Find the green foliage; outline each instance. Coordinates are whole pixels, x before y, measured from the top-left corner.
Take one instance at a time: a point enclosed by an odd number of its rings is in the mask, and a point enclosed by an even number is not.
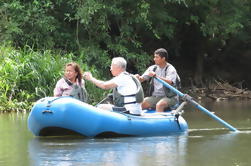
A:
[[[23,47],[28,45],[35,49],[63,49],[72,52],[76,55],[86,54],[86,63],[91,64],[96,60],[94,66],[99,67],[101,72],[106,70],[104,62],[108,62],[113,56],[123,56],[134,61],[142,61],[141,57],[135,55],[148,54],[144,51],[145,41],[143,40],[161,39],[166,36],[169,38],[173,37],[175,27],[171,24],[176,22],[177,20],[171,16],[166,9],[169,4],[184,4],[183,0],[166,0],[158,2],[142,0],[134,1],[130,0],[110,1],[84,0],[54,1],[50,0],[40,1],[35,0],[29,1],[12,0],[8,1],[5,0],[0,3],[0,14],[3,18],[0,23],[1,30],[0,33],[4,41],[11,40],[15,45]],[[143,62],[150,62],[150,56],[144,56]],[[137,71],[144,70],[138,66],[134,66]]]
[[[51,95],[51,90],[59,76],[62,64],[70,59],[82,64],[84,70],[92,70],[99,79],[110,79],[109,65],[112,58],[116,56],[123,56],[128,62],[128,71],[134,73],[142,73],[151,62],[153,52],[156,48],[163,47],[168,49],[172,60],[179,56],[184,59],[193,60],[201,56],[207,55],[212,59],[221,59],[233,51],[229,46],[229,40],[235,50],[234,45],[244,45],[247,51],[250,44],[250,18],[251,2],[247,0],[161,0],[111,0],[107,1],[93,0],[70,0],[66,1],[60,0],[45,0],[41,1],[35,0],[26,1],[16,0],[1,0],[0,5],[0,40],[4,43],[10,43],[16,48],[22,48],[16,50],[12,47],[2,46],[2,50],[6,56],[1,55],[1,66],[3,77],[1,81],[1,94],[6,101],[13,100],[29,99],[31,101],[41,96]],[[87,83],[88,87],[91,91],[91,103],[99,96],[103,96],[107,93],[97,89]],[[191,65],[193,67],[204,61],[203,60]],[[217,50],[228,50],[225,52],[217,52]],[[63,51],[60,55],[53,53]],[[52,73],[48,71],[57,71],[57,73]],[[52,50],[50,51],[38,51],[40,50]]]
[[[193,10],[190,15],[190,21],[187,22],[198,24],[203,35],[212,38],[217,38],[221,40],[225,40],[233,35],[238,33],[245,25],[247,20],[246,15],[250,9],[249,5],[251,4],[247,1],[229,0],[212,0],[214,1],[208,0],[195,0],[188,2],[188,8],[194,9]]]
[[[69,62],[74,61],[78,63],[81,67],[83,71],[90,71],[97,77],[101,78],[102,76],[97,70],[83,62],[84,55],[77,57],[73,57],[73,54],[66,54],[54,53],[51,51],[33,51],[33,49],[28,46],[21,50],[17,50],[10,46],[2,45],[0,48],[0,101],[0,111],[9,111],[14,110],[19,111],[26,110],[30,110],[32,103],[41,98],[44,97],[53,95],[53,90],[55,86],[57,81],[63,76],[64,69],[64,65]],[[86,81],[86,88],[89,94],[89,99],[90,103],[95,103],[95,101],[100,100],[109,93],[97,88],[91,83]]]
[[[97,65],[101,64],[103,59],[110,59],[115,56],[125,56],[150,53],[158,47],[162,46],[177,49],[181,49],[179,44],[186,33],[181,33],[192,25],[196,25],[194,31],[195,35],[202,35],[210,40],[214,39],[224,42],[231,37],[238,34],[245,26],[250,26],[248,22],[250,10],[250,2],[247,0],[240,1],[236,0],[195,0],[188,1],[182,0],[169,0],[153,1],[139,0],[135,1],[131,0],[112,0],[108,1],[88,0],[73,0],[65,1],[59,0],[55,1],[49,0],[42,1],[34,0],[30,1],[10,0],[4,0],[0,2],[0,39],[4,41],[10,40],[16,45],[22,47],[28,45],[35,49],[62,49],[75,54],[86,54],[86,50],[90,49],[94,49],[100,54],[101,60],[96,59]],[[87,63],[91,63],[96,54],[93,58],[87,58]],[[137,70],[143,70],[141,69],[136,66]],[[150,59],[148,58],[148,64]]]
[[[0,24],[4,38],[13,41],[17,44],[23,46],[27,44],[31,46],[33,45],[37,47],[50,48],[55,45],[55,41],[53,39],[53,33],[56,29],[56,21],[53,16],[47,14],[53,9],[51,1],[36,1],[36,0],[28,2],[24,2],[17,0],[12,0],[10,1],[2,1],[0,7],[1,14],[4,19]]]
[[[0,93],[1,105],[5,105],[5,109],[4,107],[3,110],[10,109],[21,109],[30,105],[33,100],[34,102],[37,98],[42,97],[49,95],[52,87],[61,71],[61,64],[58,62],[63,62],[67,60],[65,59],[59,61],[59,56],[52,57],[50,52],[39,53],[37,52],[33,52],[31,48],[26,47],[24,51],[16,50],[11,47],[7,46],[1,46],[0,49],[1,62],[0,67],[1,82],[0,83]]]

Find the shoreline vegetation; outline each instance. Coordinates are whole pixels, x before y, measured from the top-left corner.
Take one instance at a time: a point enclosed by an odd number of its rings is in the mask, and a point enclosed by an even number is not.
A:
[[[7,112],[29,112],[34,102],[41,98],[48,96],[52,96],[52,92],[56,82],[61,76],[62,78],[64,64],[71,61],[79,63],[83,71],[89,70],[93,72],[97,77],[101,78],[105,77],[93,66],[90,66],[83,62],[83,58],[80,56],[77,57],[72,54],[63,54],[59,52],[45,51],[34,51],[28,46],[23,49],[14,49],[13,47],[4,45],[5,46],[0,46],[0,73],[1,77],[0,82],[0,113]],[[216,101],[237,99],[235,100],[244,99],[251,99],[251,91],[247,89],[238,88],[231,85],[227,82],[215,81],[207,87],[200,88],[192,87],[188,85],[183,87],[181,91],[190,95],[195,98],[199,99],[207,97]],[[107,94],[107,93],[86,82],[86,86],[89,94],[90,103],[94,104],[104,98]]]
[[[30,110],[34,102],[41,98],[48,96],[52,96],[52,93],[57,80],[63,75],[63,69],[65,64],[69,62],[74,61],[80,64],[83,70],[89,70],[97,74],[98,72],[94,68],[88,67],[84,62],[80,61],[81,57],[76,58],[73,54],[63,54],[59,52],[45,51],[35,51],[28,46],[22,49],[15,49],[11,46],[1,45],[0,50],[0,112],[25,112]],[[102,96],[101,91],[97,90],[89,96],[91,99],[95,96]],[[95,87],[91,84],[87,84],[88,89],[92,89]]]
[[[220,101],[227,100],[250,100],[251,98],[251,91],[247,89],[239,88],[236,87],[232,85],[227,82],[220,82],[215,80],[215,82],[206,87],[200,88],[192,87],[194,88],[185,88],[189,95],[196,96],[197,100],[198,99],[206,98],[211,99],[218,102]]]
[[[83,70],[91,71],[95,77],[103,80],[112,78],[109,71],[110,60],[114,57],[119,56],[125,57],[128,63],[128,72],[135,74],[144,72],[147,66],[153,64],[152,53],[158,48],[166,48],[171,56],[167,59],[177,69],[182,81],[182,87],[181,91],[190,95],[195,98],[207,97],[219,101],[229,99],[250,99],[250,93],[246,88],[251,89],[251,80],[249,76],[251,56],[251,21],[251,1],[190,1],[180,0],[146,1],[130,1],[126,0],[112,1],[96,1],[92,0],[80,1],[73,0],[67,1],[55,1],[51,0],[41,1],[4,0],[0,2],[0,37],[1,41],[0,48],[0,111],[13,111],[30,110],[31,106],[37,99],[51,95],[56,82],[63,75],[62,71],[65,63],[71,61],[77,62]],[[89,94],[89,103],[95,105],[110,93],[98,88],[86,81],[86,88]]]

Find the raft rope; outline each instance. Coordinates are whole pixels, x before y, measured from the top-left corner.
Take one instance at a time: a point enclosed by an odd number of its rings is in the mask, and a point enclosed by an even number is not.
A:
[[[179,121],[179,116],[185,111],[182,110],[183,108],[187,103],[186,101],[182,102],[178,107],[178,108],[173,111],[172,114],[174,114],[175,118],[176,123],[177,122],[179,129],[181,129],[181,127]]]
[[[51,100],[47,100],[47,104],[46,107],[50,107],[52,102],[55,102],[53,101],[63,98],[67,98],[71,96],[59,96],[61,97],[57,97]],[[46,99],[44,98],[40,100],[42,101],[40,102],[42,102]]]
[[[179,129],[181,129],[180,124],[178,119],[180,115],[181,114],[175,114],[175,121],[177,122]]]

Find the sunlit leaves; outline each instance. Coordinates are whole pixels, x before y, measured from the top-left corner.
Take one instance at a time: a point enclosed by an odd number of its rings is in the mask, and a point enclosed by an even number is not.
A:
[[[62,70],[66,62],[72,61],[72,55],[65,55],[65,58],[61,58],[59,55],[51,53],[50,51],[38,52],[33,51],[31,48],[27,47],[23,50],[16,50],[11,47],[7,46],[0,46],[0,79],[0,99],[1,105],[8,105],[17,104],[21,102],[26,102],[27,105],[39,98],[52,95],[52,92],[56,82],[62,75]]]

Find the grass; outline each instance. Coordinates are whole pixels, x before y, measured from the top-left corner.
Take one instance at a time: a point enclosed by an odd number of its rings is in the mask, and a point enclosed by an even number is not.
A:
[[[72,54],[67,54],[55,53],[47,50],[45,51],[35,51],[31,48],[27,46],[23,49],[16,49],[8,45],[2,45],[0,48],[0,112],[21,111],[29,111],[31,108],[34,102],[40,98],[53,95],[53,90],[58,79],[62,78],[64,65],[69,62],[74,61],[80,64],[81,68],[85,71],[88,70],[92,72],[96,76],[98,76],[98,70],[94,69],[83,62],[84,57],[77,57]],[[97,88],[93,85],[87,81],[86,86],[89,95],[90,103],[95,103],[95,100],[100,100],[108,93]]]

